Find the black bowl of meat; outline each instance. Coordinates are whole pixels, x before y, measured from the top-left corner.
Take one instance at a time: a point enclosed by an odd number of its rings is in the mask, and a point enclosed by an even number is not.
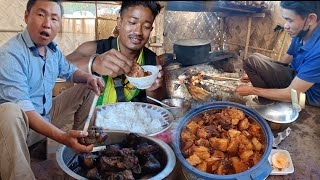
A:
[[[56,158],[59,165],[67,174],[76,179],[129,179],[127,180],[136,179],[163,179],[168,176],[173,171],[176,161],[176,160],[173,150],[164,142],[155,138],[139,134],[122,131],[105,131],[108,137],[105,142],[94,145],[96,146],[103,147],[103,150],[89,153],[77,153],[63,144],[56,153]]]

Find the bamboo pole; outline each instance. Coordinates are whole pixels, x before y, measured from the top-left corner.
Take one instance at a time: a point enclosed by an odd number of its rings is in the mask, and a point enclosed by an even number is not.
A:
[[[0,32],[6,32],[4,33],[9,32],[21,32],[24,30],[20,30],[8,29],[0,29]]]
[[[283,38],[282,41],[281,46],[277,59],[279,61],[283,53],[284,46],[286,38],[286,34],[288,33],[284,32]]]
[[[249,45],[251,30],[252,17],[250,15],[248,18],[247,33],[246,42],[244,54],[244,59],[248,58],[247,57]]]
[[[98,32],[99,34],[98,27],[98,8],[97,1],[95,1],[96,16],[95,21],[95,39],[98,40]]]
[[[94,19],[96,18],[88,17],[81,18],[67,17],[63,17],[63,19],[70,20],[70,19],[73,20],[80,20],[85,19],[86,20],[90,19]]]
[[[106,20],[117,21],[117,19],[110,18],[98,17],[96,18],[99,20]]]
[[[223,81],[227,80],[236,81],[240,81],[240,79],[238,78],[227,77],[219,76],[209,76],[216,80],[222,80]]]
[[[95,3],[102,4],[117,5],[121,5],[121,2],[117,1],[119,2],[113,1],[108,1],[110,2],[106,1],[93,1],[95,2],[91,1],[78,1],[68,0],[63,2],[70,3],[68,2],[77,3],[92,4],[97,4]]]
[[[259,50],[271,53],[279,54],[277,53],[272,50],[265,49],[257,47],[249,46],[247,47],[249,48]],[[228,42],[224,42],[228,44],[235,45],[244,47],[246,46],[234,43]]]

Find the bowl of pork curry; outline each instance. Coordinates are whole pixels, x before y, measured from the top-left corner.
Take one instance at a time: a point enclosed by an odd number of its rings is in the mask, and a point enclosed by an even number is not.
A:
[[[174,150],[178,159],[181,163],[184,176],[190,180],[195,179],[264,179],[269,176],[272,170],[270,163],[269,165],[268,157],[271,153],[273,138],[271,130],[266,121],[255,111],[241,104],[223,101],[216,101],[210,104],[201,106],[191,110],[183,117],[180,120],[174,140]]]

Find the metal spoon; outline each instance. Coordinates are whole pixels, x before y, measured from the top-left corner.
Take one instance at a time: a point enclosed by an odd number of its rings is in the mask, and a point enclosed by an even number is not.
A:
[[[106,148],[105,144],[104,146],[101,146],[93,147],[93,150],[90,152],[93,152],[104,151]]]
[[[147,96],[147,98],[152,100],[160,104],[165,107],[170,108],[172,108],[170,106],[160,101],[149,96]]]
[[[96,106],[96,104],[98,100],[99,96],[95,94],[95,96],[92,104],[91,105],[89,113],[87,119],[86,119],[83,131],[87,131],[90,123],[91,118],[94,112],[94,110]]]
[[[88,116],[85,122],[84,128],[83,131],[87,131],[89,127],[90,121],[95,109],[95,108],[99,97],[96,93],[95,96],[90,108]],[[99,76],[93,75],[96,77],[101,78],[101,76]]]

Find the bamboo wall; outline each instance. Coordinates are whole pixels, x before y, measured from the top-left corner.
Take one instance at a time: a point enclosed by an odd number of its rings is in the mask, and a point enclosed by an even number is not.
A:
[[[95,28],[94,19],[62,19],[62,27],[61,31],[54,40],[58,45],[62,52],[66,55],[70,53],[76,49],[79,45],[86,41],[93,40],[95,39]],[[0,7],[0,46],[8,40],[19,32],[23,31],[26,26],[24,19],[24,13],[26,8],[27,0],[0,0],[0,4],[3,4]]]
[[[70,53],[75,50],[78,46],[84,42],[93,40],[106,38],[112,35],[113,29],[115,28],[117,16],[115,15],[99,15],[97,21],[93,17],[92,19],[88,18],[85,19],[81,18],[63,18],[62,23],[62,28],[60,32],[55,39],[59,47],[65,55]],[[10,1],[4,0],[0,0],[1,5],[0,10],[0,46],[12,37],[23,30],[26,26],[24,19],[24,12],[26,8],[27,0],[14,0]],[[154,35],[159,35],[161,43],[163,40],[163,24],[163,10],[161,12],[154,22],[154,28],[151,34]],[[151,47],[149,48],[159,55],[163,53],[159,47]],[[102,8],[104,4],[100,4]]]
[[[24,12],[27,0],[9,0],[11,1],[4,0],[0,0],[0,5],[1,3],[0,10],[0,45],[1,45],[13,36],[18,32],[23,30],[25,26],[24,19]]]
[[[246,43],[248,28],[248,16],[240,15],[232,15],[232,13],[223,18],[226,19],[221,27],[221,21],[222,17],[212,12],[193,12],[171,11],[167,11],[165,17],[164,23],[166,36],[163,38],[165,39],[164,52],[173,53],[173,46],[172,42],[177,39],[198,38],[203,38],[211,41],[211,50],[226,50],[238,54],[242,60],[243,58],[243,54]],[[283,52],[286,52],[291,40],[288,34],[284,42],[285,31],[278,32],[273,32],[273,30],[278,24],[283,26],[283,22],[280,12],[279,1],[268,1],[268,10],[265,14],[265,17],[252,17],[251,31],[249,41],[249,53],[258,52],[271,57],[277,60],[283,41]]]
[[[164,54],[165,53],[164,48],[164,35],[163,37],[164,29],[164,14],[165,16],[164,8],[162,8],[162,9],[155,19],[153,26],[153,29],[150,35],[150,39],[151,38],[155,36],[157,41],[159,42],[153,43],[150,42],[150,45],[149,42],[146,46],[158,55]]]
[[[57,36],[55,40],[64,54],[68,54],[70,53],[83,42],[91,40],[105,38],[112,35],[112,31],[116,24],[116,16],[110,15],[97,20],[97,26],[95,26],[95,19],[63,19],[62,26],[62,32]],[[270,1],[270,7],[264,18],[256,17],[252,19],[252,22],[249,46],[268,50],[268,51],[249,48],[249,52],[259,52],[276,59],[281,49],[283,38],[286,33],[282,32],[273,32],[273,28],[278,24],[282,25],[283,21],[280,13],[279,2],[277,1]],[[24,13],[27,0],[0,0],[1,5],[0,10],[0,46],[4,43],[18,32],[23,30],[25,26],[24,19]],[[223,29],[225,43],[223,47],[227,50],[241,55],[243,54],[246,37],[248,19],[244,16],[231,16],[225,18],[224,31]],[[172,41],[165,41],[166,37],[163,37],[164,27],[166,23],[164,8],[157,17],[154,23],[154,28],[150,36],[159,36],[157,44],[151,44],[148,47],[159,55],[171,51],[166,50],[166,46],[172,46]],[[284,42],[284,52],[285,52],[291,40],[289,36],[287,36]],[[184,28],[180,27],[173,33],[177,34]],[[177,16],[173,20],[181,23],[181,19]],[[188,18],[184,24],[188,24]],[[213,41],[216,42],[221,43],[221,41]],[[167,32],[168,28],[169,27],[165,27]],[[163,42],[169,42],[167,44]]]
[[[261,50],[249,48],[249,52],[258,52],[273,58],[277,59],[278,56],[281,49],[282,42],[284,42],[283,51],[285,53],[290,43],[291,39],[285,31],[278,31],[274,32],[273,30],[278,24],[283,26],[284,21],[281,16],[280,11],[279,1],[270,1],[269,6],[270,6],[264,17],[253,17],[252,20],[251,30],[250,37],[249,46],[254,47],[260,48],[266,50]],[[240,56],[244,50],[244,47],[246,39],[246,35],[248,28],[247,26],[248,18],[244,16],[231,16],[226,18],[225,28],[224,30],[226,37],[226,42],[231,43],[227,45],[227,49],[232,52],[237,52]],[[237,43],[239,45],[233,45]],[[283,41],[286,34],[285,40]]]

